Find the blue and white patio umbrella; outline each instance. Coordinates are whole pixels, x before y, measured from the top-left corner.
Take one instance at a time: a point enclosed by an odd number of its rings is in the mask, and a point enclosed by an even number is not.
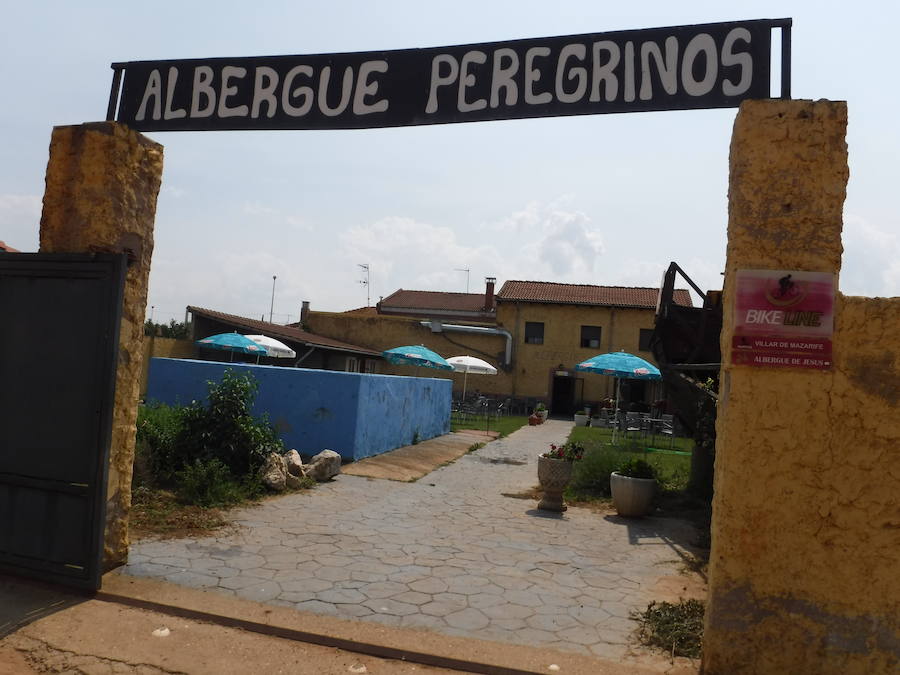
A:
[[[382,352],[383,358],[393,364],[408,365],[432,368],[442,370],[454,370],[453,366],[448,363],[443,357],[431,350],[421,345],[412,345],[393,348]]]
[[[626,352],[620,351],[595,356],[580,363],[575,366],[576,371],[591,372],[616,377],[616,398],[614,411],[618,413],[621,379],[656,380],[661,379],[661,374],[656,366],[639,357]],[[613,443],[615,440],[617,424],[613,429]]]
[[[196,341],[196,344],[205,348],[255,355],[266,355],[267,351],[265,347],[244,336],[235,332],[212,335]]]

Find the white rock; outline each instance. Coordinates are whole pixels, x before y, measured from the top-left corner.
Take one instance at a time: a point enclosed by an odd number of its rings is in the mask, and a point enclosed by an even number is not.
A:
[[[340,473],[341,461],[340,455],[332,450],[326,449],[314,456],[306,466],[307,474],[319,482],[325,481]]]
[[[166,627],[161,627],[152,631],[152,635],[158,637],[169,637],[171,630]]]
[[[305,476],[305,468],[299,453],[294,449],[292,449],[284,455],[284,460],[287,472],[295,476]]]
[[[287,473],[283,456],[273,452],[268,455],[264,464],[260,471],[261,480],[266,487],[274,491],[281,492],[285,490]]]
[[[285,485],[288,490],[295,490],[302,489],[303,485],[301,481],[301,477],[296,476],[288,472],[285,475]]]

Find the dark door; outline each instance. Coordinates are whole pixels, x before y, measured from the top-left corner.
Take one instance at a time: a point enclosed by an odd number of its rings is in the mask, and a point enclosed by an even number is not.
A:
[[[575,388],[576,378],[565,376],[554,375],[553,379],[551,405],[550,407],[552,415],[560,415],[567,416],[574,414],[575,404]]]
[[[0,507],[0,570],[83,588],[99,589],[115,374],[125,266],[123,256],[32,254],[0,254]]]

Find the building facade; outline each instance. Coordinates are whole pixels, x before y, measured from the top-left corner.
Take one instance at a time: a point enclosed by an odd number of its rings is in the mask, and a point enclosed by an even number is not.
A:
[[[463,321],[447,315],[451,305],[460,301],[440,293],[404,291],[404,312],[394,303],[390,316],[379,311],[335,313],[305,311],[303,326],[308,330],[380,351],[403,345],[421,344],[446,357],[465,355],[481,357],[499,368],[497,376],[469,376],[466,391],[522,400],[528,406],[544,401],[555,413],[566,414],[584,405],[597,405],[602,399],[615,396],[615,381],[609,377],[574,371],[575,364],[600,353],[623,350],[653,361],[650,349],[658,292],[656,288],[616,287],[508,280],[494,298],[493,320]],[[665,396],[657,383],[622,381],[622,397],[627,401],[650,403]],[[455,392],[462,392],[463,375],[383,364],[382,372],[454,379]],[[471,293],[470,306],[486,308],[487,290],[493,291],[493,279],[488,280],[485,296]],[[691,306],[691,298],[687,290],[675,290],[677,303]]]

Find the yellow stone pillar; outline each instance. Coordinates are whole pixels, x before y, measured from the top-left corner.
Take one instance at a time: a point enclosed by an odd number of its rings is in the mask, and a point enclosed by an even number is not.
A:
[[[131,484],[142,357],[143,333],[157,196],[160,186],[163,161],[163,147],[113,121],[54,128],[52,133],[40,233],[40,251],[48,253],[127,252],[129,259],[123,301],[111,445],[103,568],[109,569],[126,562],[128,547],[128,519],[131,503]]]
[[[723,304],[722,357],[709,583],[702,670],[706,675],[813,673],[887,673],[900,666],[900,500],[898,389],[900,354],[900,300],[836,297],[832,371],[731,366],[730,355],[734,326],[735,272],[741,268],[840,272],[842,213],[849,173],[846,146],[847,107],[842,101],[745,101],[734,125],[730,162],[728,242]]]

